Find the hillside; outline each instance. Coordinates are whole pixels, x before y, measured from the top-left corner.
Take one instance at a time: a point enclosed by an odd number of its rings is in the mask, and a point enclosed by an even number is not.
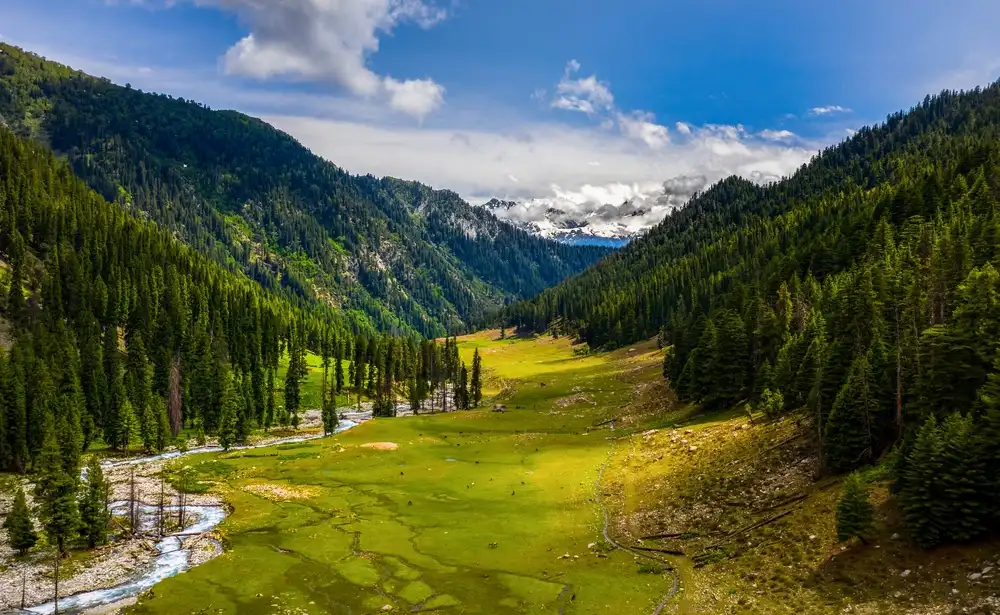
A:
[[[662,372],[679,399],[704,409],[762,413],[769,421],[791,416],[809,428],[801,433],[815,462],[810,475],[821,478],[876,467],[875,474],[892,480],[888,506],[902,517],[909,541],[928,548],[994,536],[1000,516],[1000,489],[993,469],[1000,461],[1000,214],[1000,84],[967,92],[946,92],[828,149],[788,179],[765,187],[733,177],[718,183],[629,247],[537,298],[509,308],[508,321],[522,328],[576,333],[592,346],[614,347],[655,335],[667,350]],[[871,513],[865,477],[852,477],[838,508],[840,539],[865,538]],[[727,557],[720,547],[705,557]]]
[[[107,199],[154,220],[218,262],[288,296],[330,305],[352,313],[353,320],[384,330],[412,330],[432,336],[466,328],[506,301],[529,297],[579,271],[608,252],[603,248],[569,246],[539,239],[503,223],[481,208],[473,208],[453,193],[395,179],[353,175],[316,156],[286,134],[257,119],[232,111],[215,111],[192,101],[141,92],[90,76],[7,45],[0,45],[0,119],[16,133],[36,139],[67,159],[75,172]]]

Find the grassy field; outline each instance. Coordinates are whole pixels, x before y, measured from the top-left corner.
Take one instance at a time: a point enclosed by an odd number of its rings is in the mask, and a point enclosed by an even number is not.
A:
[[[678,612],[694,615],[741,614],[905,614],[1000,613],[1000,581],[994,573],[1000,561],[1000,540],[925,551],[914,546],[908,538],[897,508],[888,493],[889,481],[883,467],[866,471],[876,509],[876,527],[868,543],[837,541],[835,512],[842,485],[838,476],[815,479],[816,461],[810,422],[800,414],[768,421],[736,411],[696,416],[690,407],[664,407],[657,411],[662,428],[641,430],[618,444],[606,486],[611,495],[615,535],[650,547],[684,552],[685,556],[674,558],[686,587]]]
[[[478,613],[650,613],[668,590],[671,577],[639,566],[632,555],[607,546],[601,537],[603,518],[595,493],[596,476],[612,450],[614,430],[596,425],[617,414],[659,370],[658,352],[647,347],[608,355],[586,355],[563,340],[496,340],[496,331],[460,339],[463,358],[470,363],[474,348],[480,348],[488,372],[487,395],[508,407],[509,412],[478,411],[371,421],[338,436],[307,443],[185,459],[201,483],[233,505],[233,513],[220,528],[227,547],[226,554],[155,587],[133,610],[142,613],[367,613],[384,611]],[[379,450],[362,444],[392,442],[398,450]]]

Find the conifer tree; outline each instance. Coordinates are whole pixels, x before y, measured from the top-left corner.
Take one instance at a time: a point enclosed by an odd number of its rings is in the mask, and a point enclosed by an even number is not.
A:
[[[119,415],[120,434],[119,439],[119,448],[123,451],[128,452],[133,442],[140,432],[140,422],[133,409],[131,402],[126,398],[122,403]]]
[[[133,332],[129,339],[127,346],[128,355],[127,360],[127,382],[126,387],[132,410],[139,423],[139,436],[146,451],[152,451],[155,447],[155,431],[156,419],[149,410],[150,384],[145,346],[141,332]]]
[[[873,523],[873,517],[874,509],[870,501],[867,487],[857,473],[853,473],[845,480],[842,493],[836,509],[837,535],[839,541],[846,541],[853,537],[859,538],[862,542],[866,542]]]
[[[46,435],[39,460],[38,475],[35,486],[34,495],[41,523],[50,543],[56,546],[59,554],[65,554],[67,541],[75,535],[79,524],[79,513],[76,500],[77,480],[66,473],[63,465],[61,452],[54,427],[46,429]]]
[[[344,352],[343,351],[343,344],[338,342],[335,347],[335,395],[340,395],[344,389],[345,381],[345,377],[343,365]]]
[[[7,531],[9,545],[21,555],[25,555],[36,543],[38,538],[30,513],[23,488],[19,485],[10,511],[5,519],[4,526]]]
[[[478,408],[482,400],[482,363],[480,354],[477,347],[474,352],[471,376],[471,402],[473,407]]]
[[[96,456],[92,456],[87,468],[86,482],[79,505],[81,524],[80,528],[82,537],[86,539],[90,549],[107,542],[108,526],[110,519],[110,512],[108,508],[108,502],[110,498],[110,486],[104,476],[103,471]]]
[[[6,433],[9,468],[16,472],[26,472],[29,459],[27,441],[28,431],[26,405],[24,356],[23,340],[17,339],[14,344],[7,362],[6,377],[0,384],[0,408],[6,415],[4,427]]]
[[[227,451],[237,441],[237,415],[239,411],[240,401],[234,383],[233,376],[227,373],[224,377],[222,388],[221,410],[218,437],[220,446]]]
[[[267,376],[267,387],[265,413],[263,427],[267,432],[274,423],[276,410],[276,406],[274,392],[274,370],[269,368]]]
[[[150,410],[149,414],[152,418],[153,424],[149,429],[153,435],[153,450],[161,452],[166,448],[173,436],[167,409],[167,405],[164,399],[158,395],[152,395],[150,402]]]
[[[847,380],[837,395],[827,422],[824,434],[824,450],[828,467],[835,471],[849,471],[873,459],[872,416],[878,410],[871,393],[871,368],[866,356],[859,356],[852,364]]]
[[[941,455],[942,445],[938,431],[938,423],[931,414],[921,428],[911,448],[906,460],[904,473],[901,478],[900,495],[905,521],[914,540],[919,544],[927,547],[939,544],[946,529],[936,512],[936,501],[940,494],[940,488],[937,480],[941,470]]]
[[[468,371],[464,363],[463,363],[460,369],[460,373],[455,385],[455,401],[457,409],[467,410],[470,406],[469,400],[468,377]]]
[[[288,416],[293,428],[297,428],[299,419],[298,414],[301,399],[300,394],[300,384],[304,374],[305,367],[303,351],[301,341],[296,338],[298,334],[294,334],[289,340],[289,360],[284,383],[284,400],[285,404],[284,411]]]

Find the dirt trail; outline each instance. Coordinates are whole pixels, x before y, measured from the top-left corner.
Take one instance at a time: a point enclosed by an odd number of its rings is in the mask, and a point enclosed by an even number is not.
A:
[[[595,483],[595,494],[602,511],[603,520],[602,535],[605,540],[619,550],[641,558],[665,565],[672,579],[670,588],[653,610],[652,615],[661,615],[669,603],[677,594],[679,587],[679,577],[671,562],[665,558],[652,553],[640,551],[623,544],[610,535],[609,531],[610,521],[610,513],[602,493],[601,486],[605,469],[612,460],[615,450],[615,444],[613,440],[607,457],[600,467]]]

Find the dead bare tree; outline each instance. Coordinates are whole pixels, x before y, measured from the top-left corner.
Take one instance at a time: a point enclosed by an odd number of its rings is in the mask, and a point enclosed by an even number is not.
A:
[[[138,532],[138,516],[137,493],[137,488],[135,478],[135,467],[132,465],[130,472],[130,490],[129,515],[131,532],[134,537]]]

